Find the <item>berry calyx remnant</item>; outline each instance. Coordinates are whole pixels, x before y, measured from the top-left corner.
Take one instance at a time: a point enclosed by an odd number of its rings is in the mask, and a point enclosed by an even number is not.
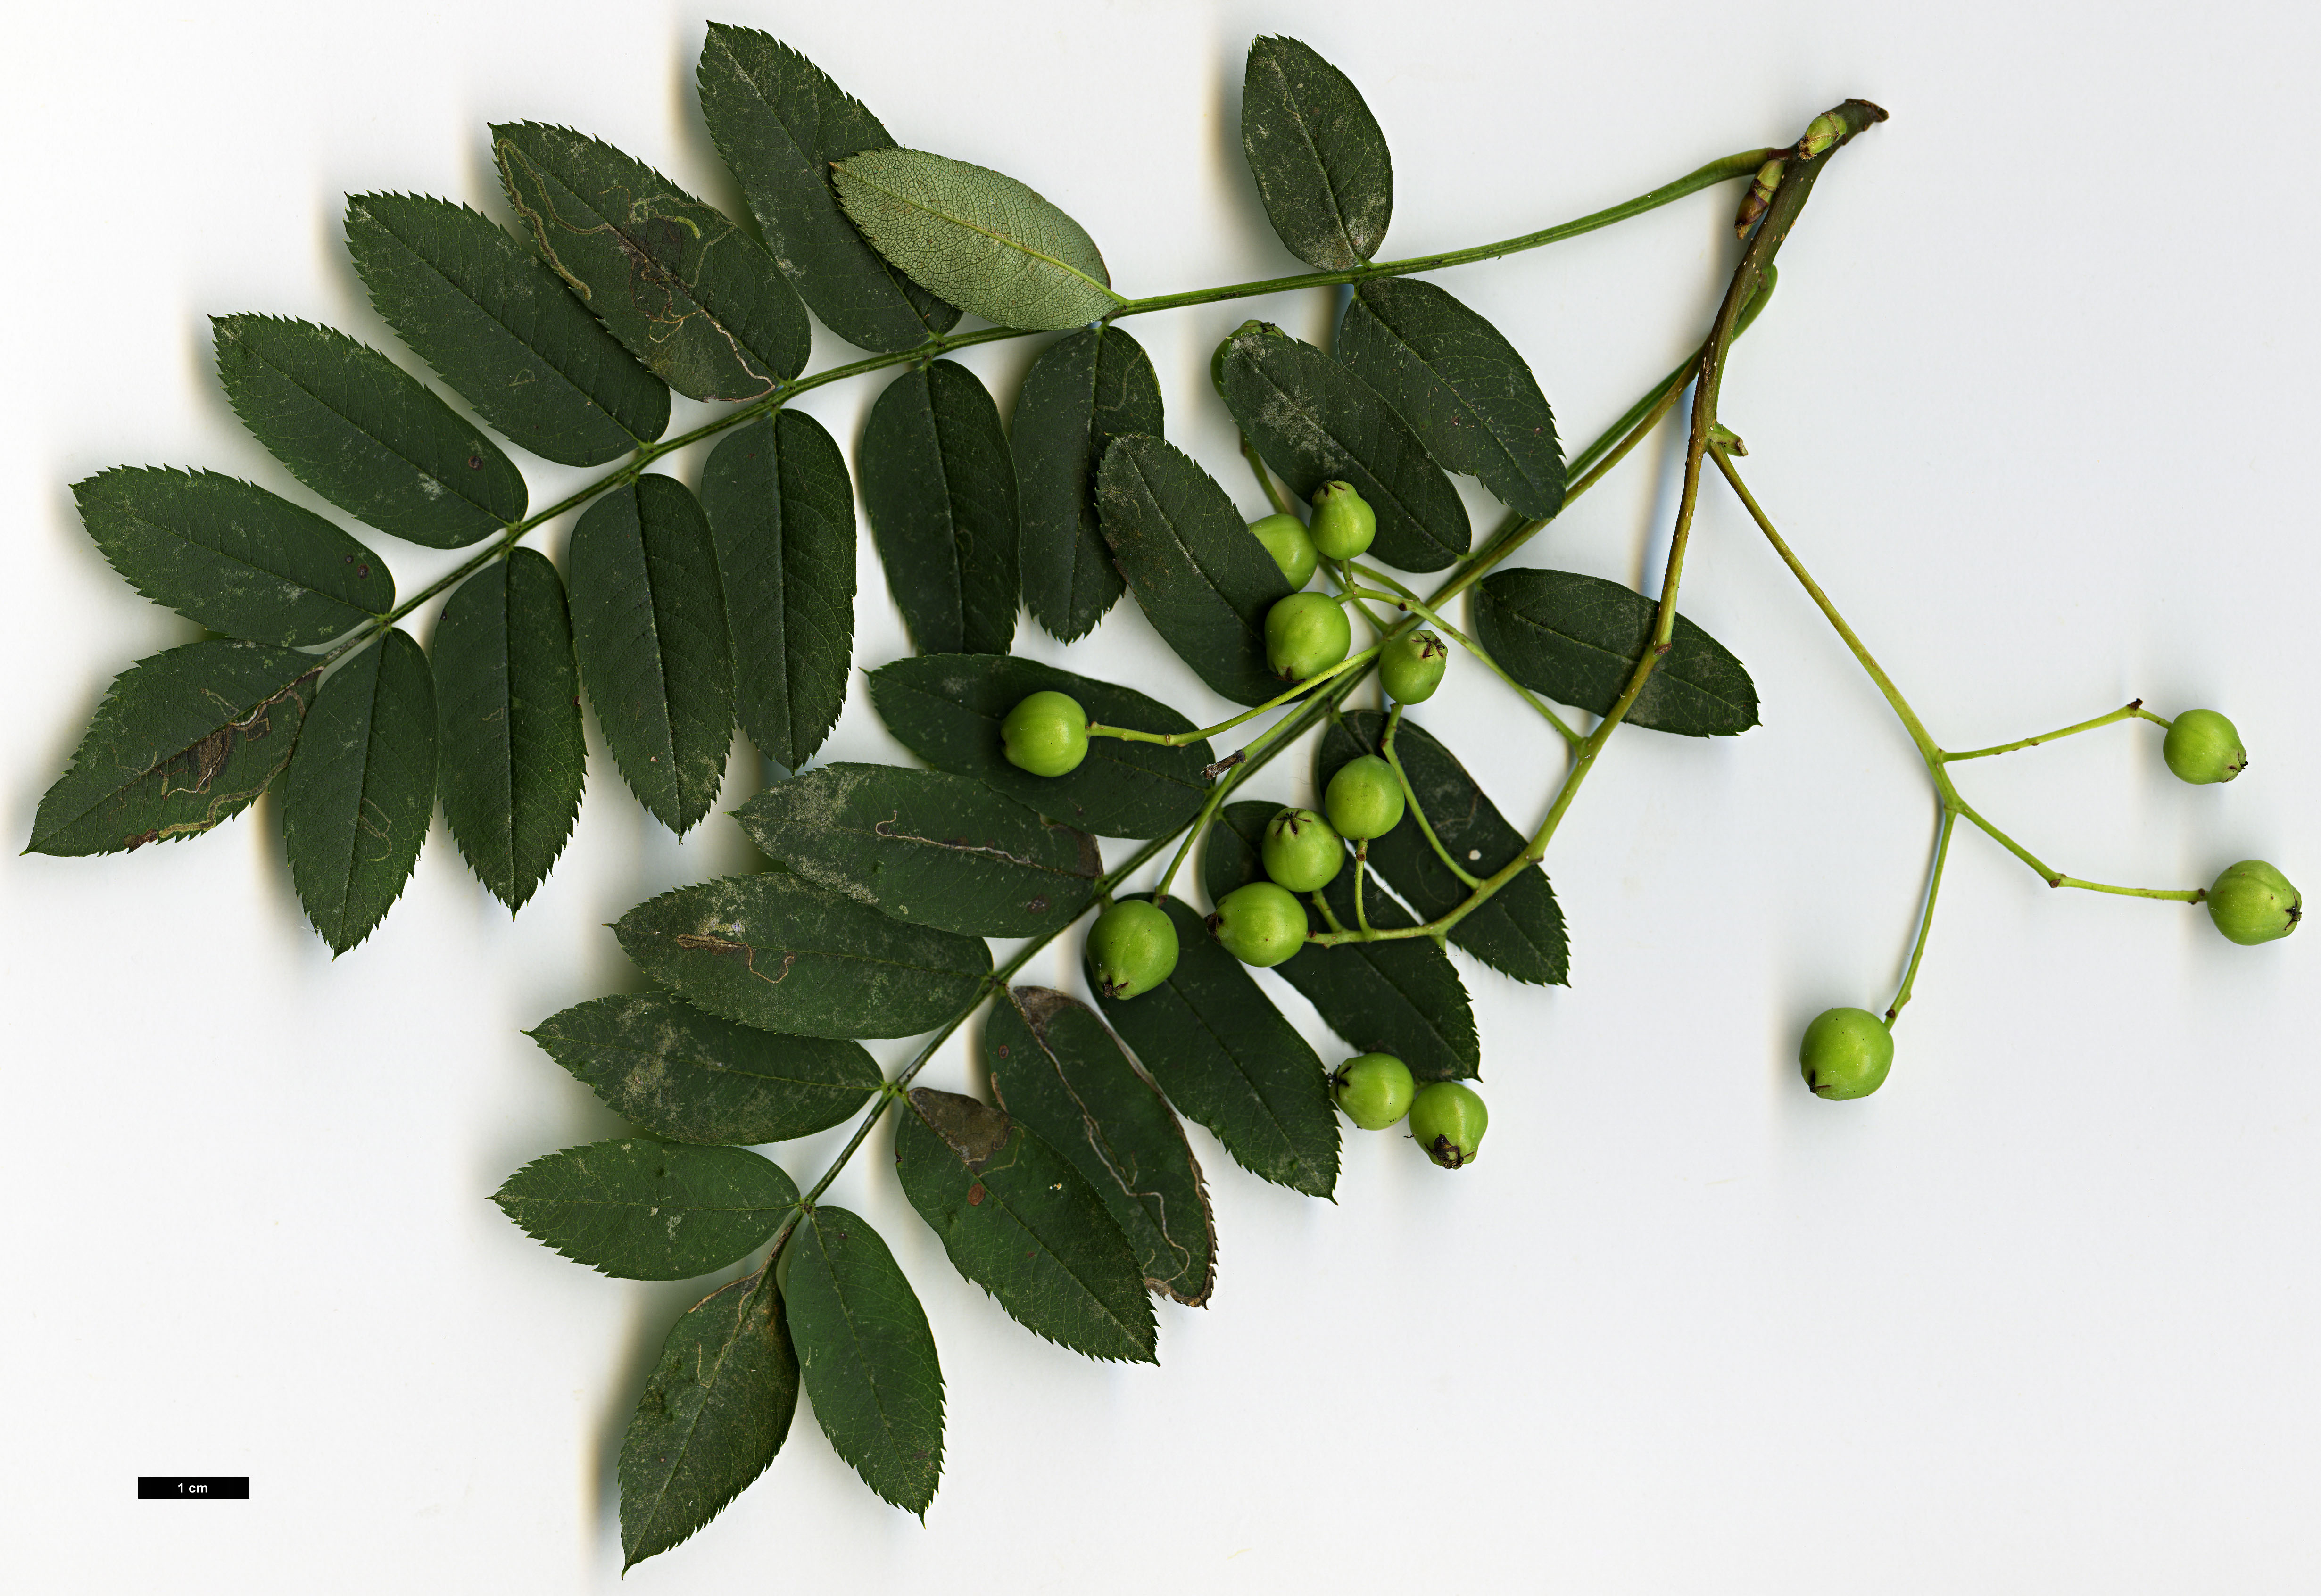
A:
[[[1225,894],[1206,923],[1226,951],[1243,963],[1262,967],[1281,964],[1296,955],[1305,944],[1308,925],[1306,907],[1288,889],[1271,881],[1251,882]]]
[[[1173,973],[1179,959],[1179,946],[1175,925],[1165,911],[1146,901],[1119,901],[1102,911],[1090,928],[1085,948],[1096,984],[1106,997],[1116,999],[1133,998],[1159,985]]]
[[[2244,860],[2228,866],[2207,890],[2206,902],[2215,928],[2228,939],[2240,945],[2255,945],[2289,936],[2301,920],[2301,894],[2275,866],[2262,860]]]
[[[1357,843],[1387,834],[1402,821],[1406,803],[1401,784],[1391,766],[1376,755],[1362,755],[1348,762],[1333,775],[1325,790],[1324,811],[1341,837]]]
[[[1261,858],[1268,877],[1292,893],[1315,892],[1335,878],[1343,864],[1344,851],[1341,838],[1323,816],[1311,810],[1286,807],[1267,824],[1261,843]]]
[[[1889,1073],[1894,1049],[1891,1030],[1881,1018],[1861,1008],[1841,1007],[1825,1011],[1809,1023],[1800,1042],[1799,1063],[1804,1078],[1816,1095],[1833,1101],[1863,1097],[1878,1090]]]
[[[1342,606],[1333,598],[1320,593],[1297,593],[1276,602],[1266,613],[1264,630],[1269,667],[1276,675],[1294,683],[1309,679],[1345,660],[1352,643],[1351,624]]]
[[[1086,757],[1088,745],[1086,713],[1079,702],[1060,692],[1044,690],[1032,694],[1016,704],[1003,720],[1000,730],[1003,750],[1008,762],[1031,774],[1051,777],[1063,775],[1077,768]]]
[[[2171,725],[2163,744],[2163,757],[2171,773],[2186,783],[2204,784],[2232,781],[2247,764],[2246,751],[2233,723],[2218,712],[2194,709],[2178,715]]]
[[[1249,525],[1249,530],[1265,548],[1293,590],[1304,587],[1318,566],[1319,555],[1304,522],[1293,514],[1285,512],[1268,515]]]
[[[1331,1076],[1333,1093],[1338,1106],[1360,1129],[1382,1131],[1400,1120],[1410,1110],[1416,1090],[1410,1070],[1401,1059],[1383,1052],[1369,1052],[1346,1060]]]
[[[1447,668],[1448,647],[1438,635],[1422,630],[1399,636],[1386,645],[1379,657],[1379,678],[1386,692],[1396,703],[1409,704],[1424,702],[1434,694],[1443,679]]]
[[[1376,512],[1348,482],[1333,481],[1324,484],[1312,496],[1314,513],[1309,533],[1321,557],[1334,560],[1355,558],[1369,549],[1376,531]]]
[[[1489,1117],[1482,1099],[1472,1089],[1455,1080],[1432,1083],[1416,1092],[1408,1113],[1412,1135],[1435,1164],[1447,1169],[1459,1169],[1474,1161]]]

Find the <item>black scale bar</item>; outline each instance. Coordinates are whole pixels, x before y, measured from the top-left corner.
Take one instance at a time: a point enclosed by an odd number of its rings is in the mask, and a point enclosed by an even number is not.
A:
[[[139,1500],[248,1500],[250,1494],[249,1476],[139,1476],[138,1493]]]

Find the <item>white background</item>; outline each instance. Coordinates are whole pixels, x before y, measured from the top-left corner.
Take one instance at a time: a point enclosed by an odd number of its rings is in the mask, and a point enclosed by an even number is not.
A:
[[[1884,1006],[1900,968],[1931,835],[1925,777],[1881,703],[1713,482],[1688,572],[1687,609],[1752,668],[1765,725],[1737,740],[1618,737],[1549,857],[1575,937],[1570,989],[1525,989],[1470,964],[1494,1122],[1478,1165],[1443,1175],[1398,1137],[1351,1134],[1335,1206],[1260,1183],[1194,1129],[1223,1234],[1214,1306],[1162,1309],[1159,1369],[1091,1365],[1034,1339],[955,1275],[869,1150],[833,1189],[889,1239],[928,1307],[950,1389],[946,1481],[924,1526],[865,1492],[802,1410],[773,1469],[695,1542],[639,1568],[623,1589],[1639,1591],[2289,1591],[2316,1580],[2321,1081],[2309,1029],[2314,933],[2255,950],[2224,944],[2197,909],[2058,892],[1963,830],[1890,1084],[1868,1102],[1822,1103],[1797,1082],[1794,1035],[1825,1005]],[[2253,854],[2316,882],[2313,512],[2316,14],[2284,5],[1090,4],[733,5],[717,14],[796,44],[912,143],[1007,169],[1077,216],[1132,295],[1297,270],[1269,231],[1237,150],[1241,55],[1258,31],[1302,36],[1361,86],[1395,150],[1394,257],[1502,237],[1613,203],[1727,151],[1785,141],[1847,94],[1892,111],[1821,183],[1725,392],[1753,487],[1935,730],[1957,748],[2024,736],[2144,698],[2234,715],[2254,762],[2229,789],[2174,784],[2145,724],[1962,769],[1969,794],[2061,868],[2092,878],[2189,886]],[[297,915],[271,801],[205,840],[97,860],[5,859],[6,1424],[0,1494],[12,1579],[37,1591],[613,1591],[618,1562],[611,1458],[667,1322],[712,1284],[608,1282],[527,1240],[487,1199],[512,1169],[619,1123],[518,1032],[567,1004],[636,984],[604,924],[653,892],[751,864],[722,817],[680,844],[642,814],[595,745],[588,796],[564,862],[514,921],[466,873],[440,823],[403,901],[367,945],[334,962]],[[481,132],[487,118],[569,122],[730,204],[690,88],[705,15],[657,3],[22,7],[0,72],[0,134],[18,188],[5,273],[5,834],[18,839],[114,672],[195,632],[122,584],[78,530],[67,485],[115,463],[220,467],[318,504],[238,431],[211,372],[206,315],[255,310],[325,320],[389,349],[340,242],[344,193],[397,187],[498,207]],[[1731,188],[1553,249],[1443,276],[1529,354],[1575,444],[1697,341],[1734,257]],[[1257,512],[1205,375],[1208,349],[1248,313],[1320,339],[1335,307],[1321,293],[1138,320],[1182,442]],[[1656,583],[1674,440],[1657,440],[1520,558]],[[1561,759],[1508,696],[1469,667],[1424,717],[1528,826]],[[1204,713],[1215,705],[1127,604],[1069,659]],[[249,1503],[137,1503],[136,1474],[250,1474]],[[904,647],[865,534],[856,657],[869,667]],[[858,691],[824,757],[900,758]],[[869,383],[817,392],[806,406],[851,443]],[[1032,342],[969,353],[1006,407]],[[460,558],[383,542],[406,592]],[[837,1133],[776,1151],[804,1183]],[[961,1088],[971,1060],[955,1042],[926,1078]],[[542,503],[578,475],[524,460]],[[1259,795],[1306,793],[1285,760]],[[740,757],[723,808],[758,784]]]

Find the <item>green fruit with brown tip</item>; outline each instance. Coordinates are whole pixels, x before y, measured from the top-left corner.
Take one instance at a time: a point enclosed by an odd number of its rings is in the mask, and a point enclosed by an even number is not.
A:
[[[1888,1076],[1895,1049],[1890,1029],[1879,1016],[1859,1008],[1839,1007],[1824,1011],[1808,1024],[1801,1041],[1798,1059],[1804,1078],[1816,1095],[1833,1101],[1863,1097],[1876,1091]]]
[[[1175,925],[1165,911],[1149,902],[1124,899],[1103,911],[1090,928],[1085,948],[1094,983],[1107,998],[1123,999],[1136,997],[1166,981],[1178,964],[1179,946]]]
[[[1357,558],[1370,548],[1376,532],[1376,513],[1350,483],[1332,480],[1317,489],[1311,499],[1314,513],[1308,531],[1320,556],[1335,561]]]
[[[1249,530],[1264,547],[1293,590],[1304,588],[1317,567],[1319,556],[1304,522],[1293,514],[1285,512],[1269,515],[1249,525]]]
[[[1397,1056],[1382,1052],[1370,1052],[1346,1060],[1331,1076],[1333,1094],[1339,1107],[1360,1129],[1382,1131],[1400,1120],[1408,1112],[1417,1091],[1409,1067]]]
[[[1413,705],[1433,696],[1443,679],[1447,667],[1448,648],[1441,638],[1431,632],[1422,630],[1397,637],[1383,647],[1379,660],[1380,682],[1389,697],[1398,703]]]
[[[1272,881],[1249,883],[1224,895],[1207,922],[1221,945],[1239,961],[1261,967],[1281,964],[1296,955],[1305,944],[1308,925],[1306,906],[1288,891]]]
[[[2286,937],[2295,929],[2301,918],[2301,894],[2274,866],[2261,860],[2244,860],[2228,866],[2207,890],[2206,901],[2212,921],[2222,935],[2238,945],[2255,945]]]
[[[1352,642],[1351,625],[1342,606],[1333,598],[1321,593],[1298,593],[1277,601],[1266,613],[1264,630],[1269,666],[1276,675],[1290,682],[1307,681],[1345,660]]]
[[[1474,1161],[1488,1124],[1488,1110],[1479,1095],[1461,1082],[1443,1081],[1430,1084],[1416,1093],[1408,1112],[1412,1135],[1434,1163],[1447,1169],[1459,1169]]]
[[[1088,745],[1086,713],[1079,702],[1060,692],[1044,690],[1032,694],[1016,704],[1003,720],[1000,730],[1004,754],[1009,762],[1031,774],[1048,777],[1061,776],[1077,768],[1086,757]]]
[[[1336,877],[1344,862],[1344,847],[1339,836],[1324,817],[1310,809],[1285,808],[1268,823],[1261,842],[1261,858],[1267,875],[1289,892],[1305,893],[1319,890]]]
[[[1376,755],[1362,755],[1348,762],[1333,775],[1325,790],[1324,810],[1330,822],[1345,839],[1361,842],[1391,832],[1403,818],[1406,798],[1392,766]]]
[[[2178,779],[2199,785],[2233,780],[2247,765],[2247,754],[2232,722],[2219,712],[2207,710],[2191,710],[2178,715],[2171,725],[2163,743],[2163,759]]]

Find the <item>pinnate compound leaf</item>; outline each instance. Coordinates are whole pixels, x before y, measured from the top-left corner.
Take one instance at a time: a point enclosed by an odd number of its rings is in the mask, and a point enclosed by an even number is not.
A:
[[[1488,878],[1521,854],[1527,840],[1502,814],[1455,757],[1430,734],[1406,719],[1396,732],[1396,753],[1438,839],[1471,875]],[[1544,875],[1535,866],[1522,872],[1451,929],[1450,939],[1456,946],[1517,981],[1548,985],[1568,983],[1568,946],[1562,913]],[[1369,843],[1370,864],[1419,915],[1432,920],[1465,902],[1470,892],[1437,857],[1413,821]],[[1350,712],[1332,722],[1318,747],[1316,791],[1348,761],[1361,754],[1381,755],[1386,715],[1366,710]]]
[[[665,475],[649,474],[601,497],[579,518],[568,548],[571,618],[580,669],[608,747],[631,789],[651,813],[680,835],[709,813],[722,783],[733,737],[732,667],[714,543],[702,508],[685,486]]]
[[[322,667],[312,655],[251,643],[214,640],[185,645],[137,663],[114,681],[65,773],[43,794],[26,850],[66,857],[108,853],[204,833],[253,803],[290,759]]]
[[[680,1544],[704,1526],[769,1465],[785,1439],[794,1415],[800,1374],[779,1301],[760,1274],[731,1283],[699,1302],[672,1325],[623,1437],[618,1462],[623,1569]]]
[[[770,785],[733,812],[744,830],[760,848],[798,877],[903,920],[973,936],[1023,937],[1049,933],[1071,923],[1089,900],[1103,867],[1095,837],[1052,821],[967,776],[879,765],[840,763]]]
[[[1138,1071],[1096,1012],[1068,995],[1046,988],[1022,986],[995,1006],[984,1034],[984,1056],[1000,1107],[1071,1163],[1097,1193],[1135,1253],[1148,1288],[1190,1306],[1205,1306],[1215,1281],[1215,1223],[1201,1174],[1180,1123],[1155,1087]]]
[[[660,437],[669,424],[669,388],[642,367],[548,269],[498,225],[476,211],[448,201],[408,195],[374,194],[350,196],[345,224],[350,249],[374,305],[395,331],[491,424],[527,450],[563,465],[601,465]]]
[[[1479,1044],[1468,993],[1443,948],[1427,938],[1328,947],[1308,946],[1275,969],[1312,1002],[1325,1022],[1357,1052],[1384,1051],[1401,1058],[1420,1080],[1475,1077],[1479,1073]],[[1283,806],[1270,803],[1242,802],[1224,805],[1206,839],[1203,866],[1203,888],[1213,902],[1248,881],[1264,878],[1259,851],[1265,827]],[[1382,929],[1402,929],[1418,922],[1374,880],[1366,882],[1362,902],[1370,926]],[[1356,927],[1352,859],[1323,893],[1342,927]],[[1317,932],[1330,928],[1309,906],[1309,926]]]
[[[833,1448],[882,1499],[923,1517],[938,1486],[942,1464],[943,1383],[933,1339],[923,1308],[884,1240],[859,1215],[824,1205],[808,1211],[784,1255],[781,1276],[786,1312],[814,1412]]]
[[[1309,499],[1325,481],[1350,482],[1377,513],[1373,557],[1401,570],[1421,572],[1443,568],[1468,550],[1472,531],[1462,500],[1407,423],[1383,397],[1336,359],[1266,323],[1249,322],[1228,340],[1222,370],[1225,404],[1262,456],[1300,497]]]
[[[1268,702],[1289,685],[1273,675],[1267,662],[1263,624],[1269,609],[1291,591],[1275,561],[1253,535],[1226,493],[1196,461],[1161,439],[1140,434],[1114,440],[1103,458],[1097,490],[1104,533],[1146,617],[1175,652],[1218,694],[1247,706]]]
[[[901,921],[783,873],[710,881],[667,893],[633,908],[614,928],[623,948],[647,975],[715,1015],[769,1030],[833,1038],[909,1036],[938,1026],[983,991],[991,967],[990,949],[982,940]]]
[[[1502,334],[1482,316],[1434,284],[1401,277],[1371,279],[1361,285],[1346,304],[1334,347],[1337,357],[1406,419],[1443,468],[1476,476],[1498,500],[1524,516],[1545,520],[1559,512],[1565,490],[1565,467],[1552,412],[1528,365]]]
[[[1172,898],[1164,906],[1177,929],[1180,955],[1169,981],[1134,999],[1100,999],[1106,1017],[1177,1110],[1209,1129],[1236,1160],[1261,1177],[1315,1196],[1331,1196],[1339,1169],[1339,1131],[1322,1062],[1238,961],[1224,949],[1191,907]]]
[[[394,607],[394,582],[383,560],[332,523],[254,485],[212,472],[120,467],[86,478],[72,489],[86,528],[108,561],[139,592],[213,630],[261,643],[308,648],[330,642]]]
[[[839,447],[820,424],[801,412],[786,410],[736,428],[712,453],[704,472],[700,498],[712,534],[733,651],[734,706],[742,729],[761,753],[787,773],[797,769],[821,746],[843,708],[853,637],[856,545],[852,487]]]
[[[906,1195],[941,1239],[959,1273],[990,1293],[1010,1315],[1038,1335],[1094,1358],[1155,1363],[1156,1320],[1136,1257],[1096,1192],[1073,1165],[1021,1123],[970,1097],[915,1087],[897,1131],[898,1176]]]
[[[1522,569],[1495,573],[1477,587],[1473,606],[1478,639],[1512,677],[1535,693],[1600,715],[1612,709],[1649,644],[1657,614],[1657,603],[1617,582],[1560,570]],[[1753,683],[1737,657],[1682,614],[1676,621],[1670,652],[1660,660],[1623,723],[1696,737],[1736,735],[1758,724],[1759,704]]]
[[[1322,270],[1343,271],[1370,259],[1381,244],[1392,211],[1393,188],[1390,154],[1378,123],[1352,81],[1308,46],[1294,39],[1276,36],[1255,39],[1247,58],[1242,111],[1242,141],[1260,195],[1277,232],[1294,255]]]
[[[1069,642],[1087,633],[1117,600],[1124,586],[1104,539],[1096,495],[1097,469],[1113,438],[1136,433],[1158,435],[1163,431],[1163,402],[1156,374],[1142,346],[1116,327],[1080,330],[1048,346],[1028,370],[1014,412],[1011,438],[1019,489],[1022,578],[1025,600],[1035,620],[1058,639]]]
[[[738,1147],[685,1146],[643,1137],[590,1143],[536,1159],[512,1175],[492,1199],[524,1232],[564,1256],[614,1278],[664,1281],[691,1278],[727,1265],[769,1239],[799,1202],[797,1189],[786,1172],[760,1155]]]
[[[811,329],[804,307],[770,256],[723,214],[681,190],[664,176],[610,145],[565,128],[526,122],[494,126],[495,157],[507,197],[538,253],[631,354],[665,384],[692,399],[746,400],[763,397],[802,369],[810,352]]]
[[[220,376],[230,403],[250,432],[306,486],[369,525],[408,540],[438,549],[461,548],[522,519],[529,494],[521,473],[499,448],[426,387],[384,356],[332,329],[305,322],[256,315],[213,318]]]
[[[439,793],[454,838],[477,877],[513,911],[527,902],[570,837],[584,787],[585,749],[572,634],[561,580],[550,559],[521,547],[462,583],[445,604],[432,643],[439,715]]]
[[[890,590],[920,653],[1002,653],[1013,642],[1019,594],[1017,502],[1013,462],[995,404],[974,373],[945,359],[902,373],[875,400],[862,439],[860,458],[865,504]]]
[[[871,1056],[856,1042],[776,1034],[716,1018],[664,993],[607,996],[562,1011],[527,1034],[615,1112],[642,1129],[669,1140],[703,1145],[752,1146],[809,1135],[834,1125],[862,1107],[883,1079]]]
[[[1022,182],[994,170],[924,151],[887,148],[866,151],[834,163],[836,190],[847,213],[880,254],[938,297],[1003,327],[1055,331],[1082,325],[1113,314],[1128,303],[1111,290],[1107,269],[1092,239],[1071,218]]]
[[[841,209],[831,175],[832,163],[861,151],[888,148],[896,143],[878,118],[801,54],[757,30],[710,23],[696,76],[704,115],[720,154],[734,173],[775,258],[814,313],[834,332],[860,347],[883,352],[902,351],[951,329],[960,313],[909,280],[872,249]]]

